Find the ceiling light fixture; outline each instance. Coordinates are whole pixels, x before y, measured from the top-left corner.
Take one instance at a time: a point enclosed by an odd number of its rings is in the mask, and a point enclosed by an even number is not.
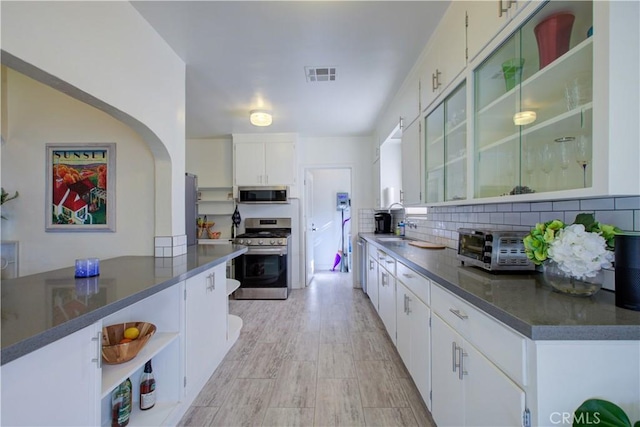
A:
[[[526,125],[532,123],[536,120],[537,116],[537,114],[533,111],[522,111],[517,113],[513,116],[513,118],[514,124],[519,126]]]
[[[268,126],[272,124],[272,115],[266,110],[250,110],[250,121],[252,125],[257,126]]]

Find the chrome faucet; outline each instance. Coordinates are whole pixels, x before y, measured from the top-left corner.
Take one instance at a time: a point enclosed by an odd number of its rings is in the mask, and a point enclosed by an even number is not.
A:
[[[417,223],[414,222],[406,219],[406,209],[404,205],[402,203],[398,202],[393,202],[388,208],[388,212],[390,215],[392,207],[396,206],[397,205],[401,207],[403,211],[403,217],[402,221],[405,225],[410,227],[411,228],[417,228]]]

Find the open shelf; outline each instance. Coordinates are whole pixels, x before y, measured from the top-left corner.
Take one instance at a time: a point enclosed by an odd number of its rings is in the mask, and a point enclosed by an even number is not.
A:
[[[228,340],[229,346],[236,342],[239,337],[243,324],[243,322],[241,318],[235,315],[229,314],[228,317]]]
[[[179,337],[179,333],[175,332],[166,332],[162,333],[155,333],[143,349],[137,354],[135,358],[128,362],[115,365],[102,364],[102,377],[101,398],[106,397],[113,389],[161,351]]]
[[[226,281],[227,291],[227,295],[230,295],[236,290],[240,287],[240,283],[238,280],[232,279],[227,279]]]

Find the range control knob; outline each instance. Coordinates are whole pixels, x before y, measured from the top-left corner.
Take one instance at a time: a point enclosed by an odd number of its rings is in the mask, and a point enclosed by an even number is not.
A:
[[[250,245],[252,242],[251,238],[250,240],[249,238],[246,242],[247,245]]]
[[[258,245],[263,245],[264,244],[263,240],[259,240]]]
[[[239,239],[238,242],[238,243],[242,245],[243,243],[244,245],[244,240],[243,239]]]
[[[274,245],[276,243],[275,240],[271,239],[270,242],[271,245]]]

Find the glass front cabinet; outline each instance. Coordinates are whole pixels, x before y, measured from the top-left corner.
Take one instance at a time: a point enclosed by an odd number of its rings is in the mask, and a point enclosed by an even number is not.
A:
[[[425,117],[426,171],[426,203],[460,200],[466,199],[467,175],[467,125],[466,102],[466,83],[463,82],[441,103]]]
[[[592,168],[593,104],[592,100],[593,52],[592,2],[569,1],[565,2],[549,2],[529,19],[475,69],[473,95],[474,198],[479,198],[586,188],[592,186]]]
[[[467,66],[466,70],[446,89],[441,99],[424,111],[424,203],[433,204],[461,201],[496,202],[507,196],[514,200],[539,200],[640,194],[640,142],[638,83],[640,72],[640,31],[636,22],[640,6],[638,2],[565,1],[527,2],[521,14],[508,24]]]

